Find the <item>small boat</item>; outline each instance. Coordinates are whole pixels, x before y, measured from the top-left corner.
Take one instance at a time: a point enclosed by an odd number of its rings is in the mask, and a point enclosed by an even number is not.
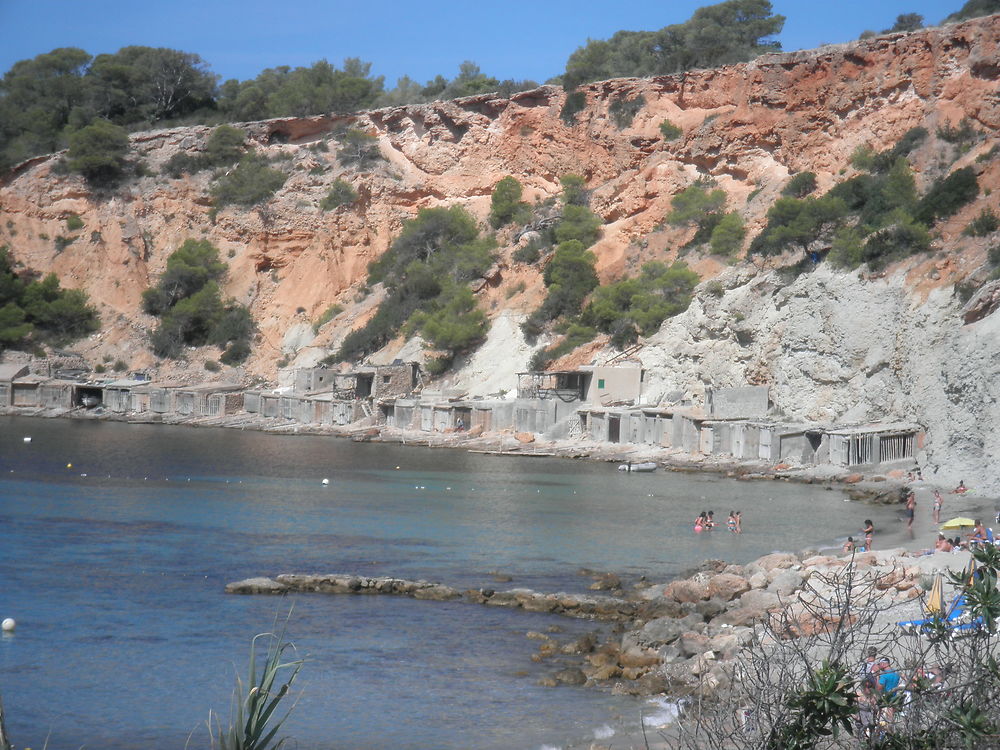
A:
[[[86,408],[92,408],[96,406],[100,403],[100,399],[94,396],[88,395],[82,397],[80,401],[82,405]]]
[[[625,472],[651,472],[656,470],[658,464],[651,462],[629,463],[618,465],[618,471]]]

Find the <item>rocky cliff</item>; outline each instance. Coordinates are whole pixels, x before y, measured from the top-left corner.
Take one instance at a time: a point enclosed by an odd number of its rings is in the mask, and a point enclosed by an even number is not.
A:
[[[913,127],[924,126],[932,135],[910,157],[921,190],[949,170],[972,165],[982,188],[978,199],[935,228],[934,250],[879,274],[838,273],[822,266],[793,280],[775,269],[790,260],[726,263],[693,250],[683,257],[706,281],[691,308],[646,341],[640,356],[650,372],[652,396],[684,390],[697,400],[705,384],[769,383],[778,408],[790,417],[830,420],[908,419],[927,425],[927,463],[950,477],[980,475],[1000,454],[997,432],[1000,356],[996,292],[964,316],[956,285],[980,286],[987,279],[986,253],[998,237],[966,238],[961,230],[986,207],[998,208],[1000,167],[995,148],[1000,117],[1000,15],[959,24],[797,53],[766,56],[747,64],[668,77],[606,81],[585,86],[586,106],[569,125],[560,116],[566,98],[561,88],[545,87],[504,99],[488,96],[330,117],[273,120],[243,125],[257,149],[291,175],[274,198],[259,208],[211,210],[209,172],[183,177],[143,176],[110,194],[93,193],[79,177],[58,173],[58,154],[25,162],[0,180],[0,241],[25,268],[58,273],[65,286],[84,288],[100,307],[104,329],[76,348],[95,362],[108,357],[127,360],[131,368],[198,371],[218,351],[193,351],[182,366],[155,361],[144,338],[155,321],[140,311],[140,294],[163,271],[168,255],[189,237],[211,239],[230,268],[225,292],[250,306],[261,331],[251,360],[236,376],[275,379],[279,362],[306,365],[319,360],[375,308],[380,292],[364,288],[367,264],[386,250],[403,222],[423,207],[459,204],[485,219],[492,189],[503,176],[514,175],[525,187],[526,200],[542,200],[559,193],[559,177],[572,172],[586,177],[593,208],[606,223],[595,251],[603,281],[634,273],[645,260],[678,258],[694,230],[662,225],[672,197],[699,177],[709,176],[727,193],[727,210],[741,212],[753,237],[791,173],[815,171],[820,192],[853,174],[851,155],[860,144],[885,149]],[[524,367],[532,349],[521,340],[516,321],[542,299],[539,269],[511,261],[512,237],[501,234],[501,259],[489,283],[479,284],[480,303],[496,321],[490,339],[446,381],[480,394],[514,386],[512,373]],[[199,152],[211,129],[190,127],[134,134],[131,147],[153,175],[177,151]],[[341,166],[336,159],[337,133],[346,125],[376,135],[384,161],[365,172]],[[336,178],[351,182],[361,198],[352,206],[324,213],[319,204]],[[964,153],[933,134],[966,118],[982,134]],[[645,101],[630,124],[620,129],[609,112],[612,102],[640,97]],[[380,356],[420,354],[419,342],[399,342]],[[344,308],[314,335],[312,324],[333,303]],[[666,119],[683,129],[679,139],[664,142],[658,126]],[[989,469],[982,481],[1000,488],[1000,469]],[[69,232],[65,219],[79,214],[84,228]],[[593,345],[576,359],[603,356]]]

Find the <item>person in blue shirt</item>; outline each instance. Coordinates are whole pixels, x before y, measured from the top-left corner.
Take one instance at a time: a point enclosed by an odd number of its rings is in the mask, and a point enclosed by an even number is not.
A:
[[[900,684],[901,679],[899,673],[892,669],[890,659],[885,656],[881,656],[876,663],[876,668],[872,673],[877,675],[876,679],[877,683],[878,692],[882,700],[889,701],[893,699]],[[885,709],[885,717],[886,721],[891,723],[894,717],[895,712],[895,708],[891,705]]]

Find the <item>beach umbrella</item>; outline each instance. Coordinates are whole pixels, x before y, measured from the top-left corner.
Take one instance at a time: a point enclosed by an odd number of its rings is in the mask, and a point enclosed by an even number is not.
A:
[[[941,530],[958,529],[964,527],[971,527],[975,526],[975,520],[965,517],[957,517],[948,521],[941,526]]]
[[[925,604],[925,608],[930,615],[935,615],[942,616],[945,614],[943,592],[943,576],[938,572],[935,576],[933,583]]]

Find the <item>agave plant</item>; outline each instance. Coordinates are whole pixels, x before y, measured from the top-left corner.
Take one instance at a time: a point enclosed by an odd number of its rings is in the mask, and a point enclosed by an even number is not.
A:
[[[279,718],[274,715],[280,701],[288,695],[291,685],[303,665],[303,659],[296,658],[286,661],[286,651],[297,657],[295,646],[286,640],[283,627],[280,633],[260,633],[253,638],[251,644],[248,681],[245,685],[237,674],[233,695],[228,729],[222,729],[214,713],[209,722],[210,734],[213,717],[218,728],[218,737],[212,736],[212,746],[217,750],[278,750],[284,743],[286,738],[276,739],[277,732],[294,708],[295,703]],[[266,652],[263,667],[258,674],[257,667],[258,651],[266,644]]]

